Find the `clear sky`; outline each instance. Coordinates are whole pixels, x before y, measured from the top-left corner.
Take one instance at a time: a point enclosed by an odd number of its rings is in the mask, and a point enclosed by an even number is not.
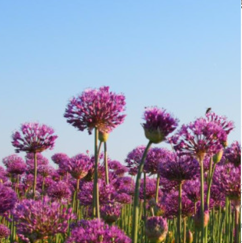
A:
[[[98,88],[104,85],[110,87],[111,91],[125,94],[127,104],[125,122],[114,130],[110,135],[108,146],[110,158],[122,161],[135,146],[148,144],[141,126],[144,107],[149,106],[162,107],[179,119],[181,125],[204,115],[206,108],[211,107],[218,115],[224,115],[235,122],[236,129],[229,135],[229,143],[241,138],[240,66],[240,1],[206,0],[202,1],[186,0],[182,1],[172,0],[119,0],[81,0],[17,1],[9,0],[0,2],[0,159],[14,153],[14,149],[11,143],[11,134],[25,122],[38,122],[53,127],[59,137],[53,150],[42,153],[49,159],[54,153],[62,152],[72,156],[87,150],[93,153],[93,136],[88,135],[87,131],[80,132],[67,123],[63,115],[69,99],[79,94],[87,88]],[[159,147],[168,146],[161,143]],[[25,153],[19,153],[23,157]]]

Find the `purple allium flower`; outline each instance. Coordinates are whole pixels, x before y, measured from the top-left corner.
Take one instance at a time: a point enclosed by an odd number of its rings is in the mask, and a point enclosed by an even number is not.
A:
[[[5,170],[1,165],[0,167],[0,184],[3,183],[4,183],[8,180],[6,171]]]
[[[170,180],[175,180],[179,182],[181,182],[185,180],[190,180],[194,178],[198,175],[199,175],[199,164],[197,160],[192,158],[191,156],[179,156],[176,154],[174,154],[173,158],[172,158],[168,161],[164,163],[160,163],[159,168],[159,172],[160,176]]]
[[[232,200],[240,200],[241,196],[241,166],[236,166],[230,163],[225,165],[219,166],[216,167],[213,180],[215,185],[217,185],[221,191],[222,192],[228,197]]]
[[[227,133],[225,134],[229,134],[234,128],[234,123],[231,121],[227,121],[227,117],[225,116],[220,116],[214,113],[214,112],[210,112],[206,114],[206,116],[207,120],[215,123],[222,127],[222,129]]]
[[[23,151],[30,153],[42,152],[43,151],[47,149],[53,149],[55,140],[56,140],[57,136],[52,134],[54,134],[54,130],[51,128],[45,125],[41,125],[37,123],[24,123],[26,124],[22,124],[20,133],[19,131],[15,132],[12,136],[12,140],[13,138],[12,145],[17,148],[15,149],[17,153]]]
[[[212,202],[212,206],[219,207],[219,206],[224,207],[225,205],[225,196],[224,192],[220,190],[219,186],[218,186],[214,184],[214,185],[211,186],[210,199],[213,203]],[[211,208],[211,202],[209,207]]]
[[[62,233],[63,234],[67,232],[68,226],[68,220],[74,219],[74,215],[72,214],[71,209],[62,208],[60,204],[56,202],[50,202],[49,198],[44,197],[42,201],[29,200],[25,199],[21,202],[17,203],[13,211],[13,215],[14,219],[17,229],[17,233],[23,235],[33,241],[43,239],[49,236],[53,236],[58,233]]]
[[[113,181],[112,182],[111,184],[115,187],[116,191],[118,194],[122,193],[126,193],[130,195],[133,195],[134,193],[135,183],[134,185],[134,180],[130,177],[124,176],[126,177],[120,177]]]
[[[186,194],[186,195],[191,201],[195,203],[199,201],[200,199],[200,179],[196,178],[195,180],[190,180],[186,181],[183,185],[183,189]]]
[[[122,114],[125,109],[125,98],[123,94],[118,95],[114,93],[109,91],[109,87],[105,86],[98,89],[91,89],[85,90],[82,94],[75,98],[71,99],[65,111],[64,117],[67,118],[67,122],[71,124],[79,130],[82,131],[87,129],[89,134],[91,134],[93,128],[97,128],[100,132],[108,133],[123,122],[126,115]]]
[[[129,168],[129,174],[132,175],[136,175],[138,170],[138,167],[141,161],[143,154],[145,150],[145,146],[144,145],[140,145],[142,146],[139,146],[134,149],[128,154],[126,160],[125,158],[125,162],[129,165],[126,166]]]
[[[100,179],[98,180],[99,192],[99,197],[100,205],[102,205],[112,203],[114,202],[116,192],[115,187],[111,184],[106,185],[104,181]],[[81,205],[92,205],[93,195],[93,182],[86,182],[80,187],[80,191],[78,195],[79,200]]]
[[[108,162],[108,166],[111,171],[114,171],[114,174],[117,176],[123,176],[128,170],[126,166],[122,165],[119,161],[115,160],[109,160]]]
[[[162,163],[166,162],[166,161],[170,160],[173,155],[173,153],[168,150],[164,148],[150,148],[147,154],[146,159],[144,166],[144,170],[151,174],[157,174],[158,172],[159,164]]]
[[[73,177],[77,179],[81,179],[87,175],[89,170],[94,166],[89,156],[88,156],[84,154],[78,154],[70,159],[68,165],[69,172]]]
[[[114,204],[109,204],[101,206],[100,211],[101,217],[105,222],[109,224],[112,223],[116,222],[120,216],[121,212],[121,205],[116,203]]]
[[[132,199],[130,195],[126,193],[117,193],[115,197],[115,201],[122,204],[130,204],[132,201]]]
[[[11,188],[7,187],[0,183],[0,214],[2,214],[9,210],[11,210],[14,206],[17,200],[17,196],[16,194]]]
[[[58,181],[60,182],[55,182],[50,185],[47,191],[48,196],[54,199],[61,200],[61,199],[65,199],[69,200],[71,196],[71,190],[68,188],[70,187],[67,183],[63,181]]]
[[[149,200],[152,198],[154,198],[156,193],[156,179],[150,178],[147,177],[146,180],[146,199]],[[144,181],[142,178],[140,186],[140,193],[139,195],[140,199],[144,199]],[[162,193],[160,189],[159,189],[158,193],[160,198],[162,195]]]
[[[52,166],[46,165],[39,165],[37,169],[39,175],[40,175],[45,178],[52,175],[53,174],[55,170]]]
[[[69,160],[69,159],[68,155],[64,153],[58,153],[54,154],[51,158],[53,162],[59,165],[59,164],[66,163],[64,162]]]
[[[224,154],[225,158],[229,161],[228,162],[232,163],[236,166],[242,165],[241,164],[241,146],[239,142],[237,141],[233,142],[228,148],[227,147]]]
[[[19,175],[24,173],[26,169],[26,165],[23,159],[20,157],[14,154],[4,158],[3,160],[3,164],[7,167],[7,172],[11,174],[15,174]]]
[[[168,231],[168,226],[166,221],[163,217],[159,216],[152,216],[154,217],[149,217],[147,220],[145,228],[145,232],[148,239],[152,242],[163,242],[166,237],[166,235]]]
[[[8,237],[9,235],[10,237],[10,229],[6,226],[2,224],[0,224],[0,240]]]
[[[187,125],[183,125],[179,131],[169,140],[174,145],[174,149],[183,155],[189,155],[196,156],[200,160],[204,158],[205,154],[212,155],[216,154],[218,152],[223,148],[223,144],[227,141],[227,135],[223,128],[214,122],[209,121],[203,118],[200,118],[191,123]]]
[[[131,239],[122,232],[118,227],[114,226],[110,226],[107,224],[98,219],[88,220],[82,220],[78,222],[76,227],[73,228],[71,232],[71,236],[64,242],[67,243],[89,243],[93,242],[98,243],[96,242],[109,243],[131,243]]]
[[[174,118],[168,113],[167,113],[165,109],[160,109],[156,107],[151,107],[149,108],[145,108],[144,117],[145,123],[142,124],[142,125],[144,129],[146,138],[150,140],[150,141],[154,143],[158,143],[166,139],[166,136],[175,130],[178,125],[178,120]]]
[[[170,191],[170,192],[163,196],[163,197],[160,204],[165,206],[165,210],[164,217],[170,218],[177,217],[178,213],[179,197],[178,191]],[[194,214],[194,203],[190,200],[189,200],[184,192],[182,194],[182,213],[181,211],[182,217],[185,217],[190,216]]]
[[[160,177],[160,183],[159,183],[161,191],[165,193],[167,193],[178,188],[179,184],[179,182],[174,180],[174,181],[169,180],[163,177]]]
[[[41,165],[39,164],[43,165],[47,165],[49,162],[47,158],[45,157],[40,153],[36,153],[37,157],[38,164]],[[26,156],[26,161],[27,165],[31,165],[34,164],[34,153],[27,153]]]

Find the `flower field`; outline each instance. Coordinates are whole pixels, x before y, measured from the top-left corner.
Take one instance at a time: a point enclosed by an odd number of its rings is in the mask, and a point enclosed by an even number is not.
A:
[[[54,153],[50,161],[42,155],[43,151],[54,148],[55,142],[58,137],[55,133],[54,129],[44,124],[27,122],[22,124],[19,129],[12,134],[12,144],[17,152],[2,159],[4,166],[0,166],[0,243],[24,242],[33,243],[158,243],[241,243],[241,229],[240,225],[241,209],[241,146],[238,140],[228,145],[228,136],[234,128],[234,123],[224,116],[219,115],[208,109],[205,114],[188,124],[180,124],[178,119],[162,108],[148,107],[144,109],[142,126],[147,140],[147,145],[138,145],[128,151],[125,161],[118,161],[108,155],[109,134],[118,126],[125,122],[125,113],[126,103],[124,95],[112,92],[109,87],[104,86],[98,89],[88,89],[70,100],[64,112],[64,119],[79,132],[88,132],[93,138],[93,155],[88,150],[71,157],[64,153]],[[26,152],[24,159],[19,156],[18,152]],[[170,149],[165,148],[163,144],[168,144]]]

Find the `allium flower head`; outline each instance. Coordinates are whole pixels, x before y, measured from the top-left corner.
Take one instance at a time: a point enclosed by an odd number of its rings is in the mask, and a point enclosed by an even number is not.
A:
[[[26,165],[23,159],[20,157],[14,154],[7,157],[3,158],[3,163],[7,168],[7,172],[11,174],[15,174],[19,175],[24,173],[26,169]]]
[[[131,239],[122,232],[118,227],[114,226],[110,226],[102,221],[98,219],[88,220],[82,220],[78,222],[76,227],[73,228],[71,232],[71,236],[64,242],[67,243],[87,243],[91,242],[96,243],[100,242],[105,243],[131,243]]]
[[[146,193],[145,193],[147,201],[148,200],[150,200],[150,199],[155,197],[156,191],[156,179],[150,178],[147,177],[146,180]],[[140,199],[144,199],[144,181],[142,178],[140,186],[140,193],[139,195]],[[162,194],[161,190],[158,191],[158,192],[158,193],[161,198]]]
[[[0,240],[4,238],[8,238],[6,237],[10,236],[10,231],[8,227],[2,224],[0,224]]]
[[[12,136],[13,142],[12,140],[12,145],[17,148],[15,150],[17,153],[22,151],[30,153],[41,152],[47,149],[53,149],[54,145],[54,143],[57,137],[54,133],[53,129],[45,125],[41,125],[37,123],[24,123],[26,124],[22,124],[20,131],[15,132]]]
[[[47,191],[48,196],[54,199],[60,200],[63,199],[70,199],[71,195],[71,190],[68,188],[70,187],[66,182],[62,181],[58,182],[55,182],[49,186],[48,190]]]
[[[154,217],[149,217],[147,220],[145,228],[145,232],[147,236],[151,243],[159,243],[163,241],[166,237],[166,235],[168,231],[168,226],[166,221],[163,217],[159,216],[152,216]]]
[[[199,165],[198,161],[190,156],[179,156],[175,153],[172,159],[164,163],[160,163],[159,168],[159,173],[161,177],[164,177],[169,180],[175,180],[181,182],[185,180],[190,180],[196,177],[199,173]]]
[[[109,87],[105,86],[98,89],[90,89],[86,90],[80,95],[71,99],[65,111],[64,117],[67,118],[67,122],[71,124],[79,130],[82,131],[86,129],[88,130],[89,134],[91,134],[93,128],[97,128],[100,132],[108,133],[123,122],[126,115],[122,114],[125,109],[125,97],[121,94],[119,95],[109,91]]]
[[[17,196],[16,194],[11,188],[7,187],[0,183],[0,214],[4,213],[9,210],[11,210],[14,206],[17,200]]]
[[[213,180],[214,184],[218,186],[221,192],[222,192],[228,197],[232,200],[240,200],[241,196],[241,166],[236,166],[230,163],[227,163],[229,164],[218,166],[216,167]]]
[[[129,174],[132,175],[136,175],[138,170],[138,167],[141,161],[143,154],[145,150],[145,146],[144,145],[140,145],[142,146],[139,146],[134,149],[128,154],[126,160],[125,158],[125,162],[129,165],[126,166],[129,168]],[[145,170],[144,171],[145,173]]]
[[[183,125],[179,131],[169,140],[174,145],[173,148],[181,154],[196,156],[199,160],[203,159],[206,154],[213,155],[220,151],[223,147],[223,145],[227,140],[227,135],[221,126],[214,122],[207,120],[203,118],[200,118],[191,123],[187,125]]]
[[[155,148],[150,148],[147,154],[146,159],[144,166],[145,171],[146,171],[151,174],[157,174],[158,172],[160,162],[161,163],[163,163],[169,160],[171,160],[173,153],[167,149],[163,148],[159,148],[153,147]]]
[[[237,141],[233,142],[228,148],[226,148],[224,155],[225,157],[228,161],[229,162],[235,165],[236,166],[242,165],[241,164],[241,146],[239,142]]]
[[[13,215],[14,219],[17,229],[17,233],[21,234],[33,241],[33,242],[37,240],[43,239],[49,236],[52,236],[58,233],[66,233],[68,226],[68,220],[74,219],[74,215],[72,214],[71,209],[61,208],[60,204],[56,202],[50,203],[50,200],[46,197],[42,200],[37,201],[29,199],[29,200],[25,199],[21,202],[17,203],[13,211]]]
[[[109,224],[112,223],[116,222],[120,216],[121,212],[121,205],[116,203],[114,204],[109,204],[101,206],[100,211],[101,217],[105,222]]]
[[[70,159],[68,165],[68,171],[73,177],[77,179],[81,179],[87,175],[89,170],[94,166],[89,156],[88,156],[84,154],[78,154]]]
[[[186,194],[186,195],[188,198],[190,200],[195,203],[199,201],[200,199],[201,194],[200,193],[200,179],[196,178],[195,180],[190,180],[186,181],[183,185],[183,189]]]
[[[150,141],[154,143],[158,143],[166,139],[166,136],[175,130],[178,124],[178,120],[174,118],[168,113],[167,113],[165,109],[160,109],[156,107],[145,108],[144,117],[145,123],[142,124],[142,125],[144,129],[146,138],[150,140]]]
[[[55,154],[54,154],[51,158],[53,162],[59,165],[60,164],[68,160],[69,160],[69,158],[67,154],[63,153],[57,153]]]

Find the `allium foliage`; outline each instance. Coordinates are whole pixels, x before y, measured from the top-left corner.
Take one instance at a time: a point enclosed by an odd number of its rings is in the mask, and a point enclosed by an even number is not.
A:
[[[54,133],[53,129],[45,125],[41,125],[37,123],[23,123],[21,127],[20,131],[16,131],[12,136],[12,140],[13,138],[12,145],[17,148],[15,149],[17,153],[22,151],[26,152],[31,153],[41,152],[47,149],[53,149],[54,145],[54,143],[57,137]]]
[[[121,113],[125,110],[125,97],[121,94],[119,95],[109,91],[109,87],[105,86],[98,89],[87,89],[80,95],[71,99],[65,111],[64,117],[67,118],[67,122],[77,128],[81,131],[87,129],[89,134],[91,135],[92,129],[96,127],[99,131],[108,133],[124,121],[125,115]]]

